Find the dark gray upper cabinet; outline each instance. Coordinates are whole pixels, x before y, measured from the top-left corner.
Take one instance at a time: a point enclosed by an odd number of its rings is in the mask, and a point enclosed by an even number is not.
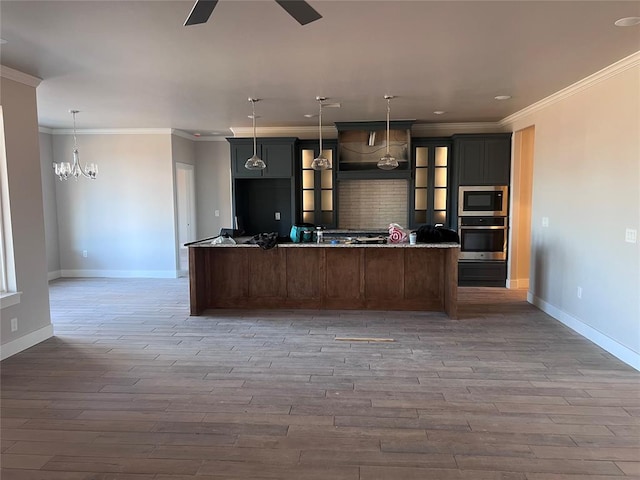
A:
[[[246,160],[253,155],[253,138],[228,138],[230,145],[232,176],[236,178],[293,178],[296,142],[298,138],[292,137],[274,137],[272,138],[257,138],[256,153],[266,164],[265,170],[249,170],[244,167]]]
[[[262,143],[262,159],[266,162],[266,167],[263,173],[263,177],[282,178],[290,178],[293,174],[293,161],[295,153],[294,149],[295,142],[275,143]]]
[[[229,139],[230,142],[232,175],[237,178],[256,178],[262,176],[262,171],[258,170],[249,170],[244,167],[246,162],[253,154],[253,144],[252,140],[247,142],[246,139],[237,140],[235,139]],[[261,146],[257,145],[257,154],[262,158]]]
[[[511,133],[504,134],[462,134],[453,136],[453,148],[458,181],[458,185],[508,185],[510,178],[511,148]]]

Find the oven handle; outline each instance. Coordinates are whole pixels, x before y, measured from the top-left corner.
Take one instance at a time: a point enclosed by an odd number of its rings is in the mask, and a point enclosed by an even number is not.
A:
[[[509,227],[503,226],[460,226],[459,229],[462,230],[471,229],[476,230],[474,229],[494,230],[498,230],[500,229],[505,230]]]

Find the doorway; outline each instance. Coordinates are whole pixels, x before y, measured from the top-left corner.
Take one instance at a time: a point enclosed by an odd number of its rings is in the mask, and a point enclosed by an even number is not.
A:
[[[188,248],[183,244],[196,240],[196,219],[195,196],[195,169],[193,165],[176,162],[176,187],[177,221],[178,273],[179,277],[188,275]]]
[[[507,269],[507,288],[516,289],[528,289],[529,285],[531,249],[531,212],[533,177],[535,127],[531,126],[515,132],[514,137],[514,157],[512,173],[511,218],[509,246],[511,247]]]

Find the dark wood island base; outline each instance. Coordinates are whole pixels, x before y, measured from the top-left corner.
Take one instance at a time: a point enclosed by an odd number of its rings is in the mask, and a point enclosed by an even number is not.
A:
[[[191,315],[200,315],[204,310],[218,308],[251,309],[347,309],[443,311],[451,318],[457,318],[457,266],[459,248],[458,244],[374,245],[285,244],[266,251],[254,245],[220,245],[196,244],[189,247],[190,291]]]

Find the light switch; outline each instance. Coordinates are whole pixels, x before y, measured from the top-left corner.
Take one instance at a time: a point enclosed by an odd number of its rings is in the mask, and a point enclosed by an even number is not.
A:
[[[279,221],[281,219],[280,212],[275,212],[275,220]]]
[[[549,218],[547,217],[542,217],[542,227],[548,227],[549,225]]]
[[[221,216],[220,215],[220,211],[219,210],[215,210],[214,212],[214,216],[217,217]]]
[[[637,230],[635,229],[627,228],[625,232],[625,241],[629,243],[637,243]]]

